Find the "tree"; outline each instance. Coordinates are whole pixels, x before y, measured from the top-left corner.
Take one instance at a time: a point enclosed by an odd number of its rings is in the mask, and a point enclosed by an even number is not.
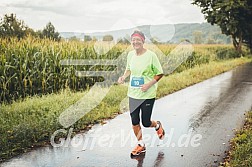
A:
[[[84,42],[92,41],[92,39],[90,35],[84,35]]]
[[[210,37],[208,38],[206,43],[209,44],[216,44],[216,41],[212,38]]]
[[[252,33],[249,35],[245,36],[245,38],[244,43],[249,47],[251,55],[252,53]]]
[[[44,38],[48,38],[53,40],[58,41],[61,39],[60,34],[57,32],[56,32],[55,28],[51,22],[50,21],[42,31],[42,37]]]
[[[249,14],[251,10],[251,0],[223,0],[225,1],[219,0],[193,0],[193,4],[198,6],[201,8],[201,12],[205,15],[206,20],[213,25],[216,24],[221,28],[222,32],[223,33],[227,35],[231,35],[234,47],[240,54],[242,50],[242,44],[244,37],[246,37],[248,33],[247,31],[249,28],[250,23],[251,25],[251,14]]]
[[[202,35],[202,31],[194,31],[193,33],[194,39],[194,43],[197,44],[202,44],[203,42]]]
[[[31,36],[37,36],[37,33],[31,28],[27,28],[25,32],[26,36],[30,35]]]
[[[75,36],[73,36],[69,38],[69,41],[80,41],[80,39],[79,39]]]
[[[96,42],[97,40],[98,39],[94,36],[93,35],[92,41]]]
[[[245,15],[246,15],[248,19],[247,22],[247,28],[243,31],[245,31],[244,40],[243,42],[250,48],[250,52],[252,55],[252,19],[251,21],[252,15],[252,1],[250,0],[248,0],[247,5],[248,6],[245,11]]]
[[[247,33],[245,37],[244,35],[244,43],[249,47],[251,55],[252,53],[252,26],[251,24],[251,29],[250,33]]]
[[[1,17],[0,28],[0,37],[15,37],[19,38],[19,39],[24,37],[30,33],[34,33],[34,31],[27,26],[25,25],[24,21],[20,20],[17,19],[15,13],[14,15],[13,13],[9,15],[5,14],[3,20]]]
[[[113,41],[113,36],[111,35],[107,35],[103,36],[103,41]]]

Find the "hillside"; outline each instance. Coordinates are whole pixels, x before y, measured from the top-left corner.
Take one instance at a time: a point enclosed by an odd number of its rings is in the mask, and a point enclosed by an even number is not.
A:
[[[192,42],[193,43],[219,43],[224,44],[231,43],[231,39],[227,36],[222,34],[220,29],[218,26],[214,26],[208,23],[180,23],[182,24],[177,24],[173,25],[169,24],[151,26],[149,25],[145,25],[137,27],[139,29],[144,32],[147,38],[151,39],[152,37],[156,39],[158,39],[163,38],[162,42],[174,43],[178,43],[182,40],[186,39]],[[105,35],[112,35],[115,40],[117,40],[123,38],[127,38],[128,40],[129,35],[137,28],[132,28],[130,29],[123,29],[114,31],[100,32],[90,33],[84,34],[86,33],[65,32],[61,32],[60,35],[64,38],[68,39],[72,37],[75,37],[79,39],[84,39],[84,35],[88,35],[97,39],[101,39]],[[195,36],[197,36],[201,40],[198,42],[195,41]]]

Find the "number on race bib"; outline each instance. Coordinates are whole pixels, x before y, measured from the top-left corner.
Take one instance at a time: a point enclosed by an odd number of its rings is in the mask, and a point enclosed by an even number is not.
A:
[[[131,87],[139,88],[140,86],[144,84],[144,78],[142,77],[132,77],[131,83]]]

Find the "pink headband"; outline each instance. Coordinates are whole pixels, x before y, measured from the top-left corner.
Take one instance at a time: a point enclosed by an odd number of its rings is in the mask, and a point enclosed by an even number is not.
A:
[[[137,33],[135,33],[131,35],[131,38],[136,37],[134,36],[140,37],[142,41],[145,41],[145,38],[141,35]]]

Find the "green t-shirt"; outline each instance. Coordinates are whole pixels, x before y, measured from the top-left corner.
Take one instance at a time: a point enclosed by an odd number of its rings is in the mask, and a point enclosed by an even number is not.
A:
[[[145,92],[143,92],[137,84],[141,83],[140,84],[140,86],[143,82],[145,84],[153,80],[155,75],[163,74],[163,71],[159,61],[156,54],[148,49],[143,55],[137,56],[135,50],[128,52],[126,70],[130,70],[131,72],[129,85],[128,92],[128,96],[132,98],[139,99],[148,99],[155,98],[156,96],[157,87],[157,83],[152,86]]]

